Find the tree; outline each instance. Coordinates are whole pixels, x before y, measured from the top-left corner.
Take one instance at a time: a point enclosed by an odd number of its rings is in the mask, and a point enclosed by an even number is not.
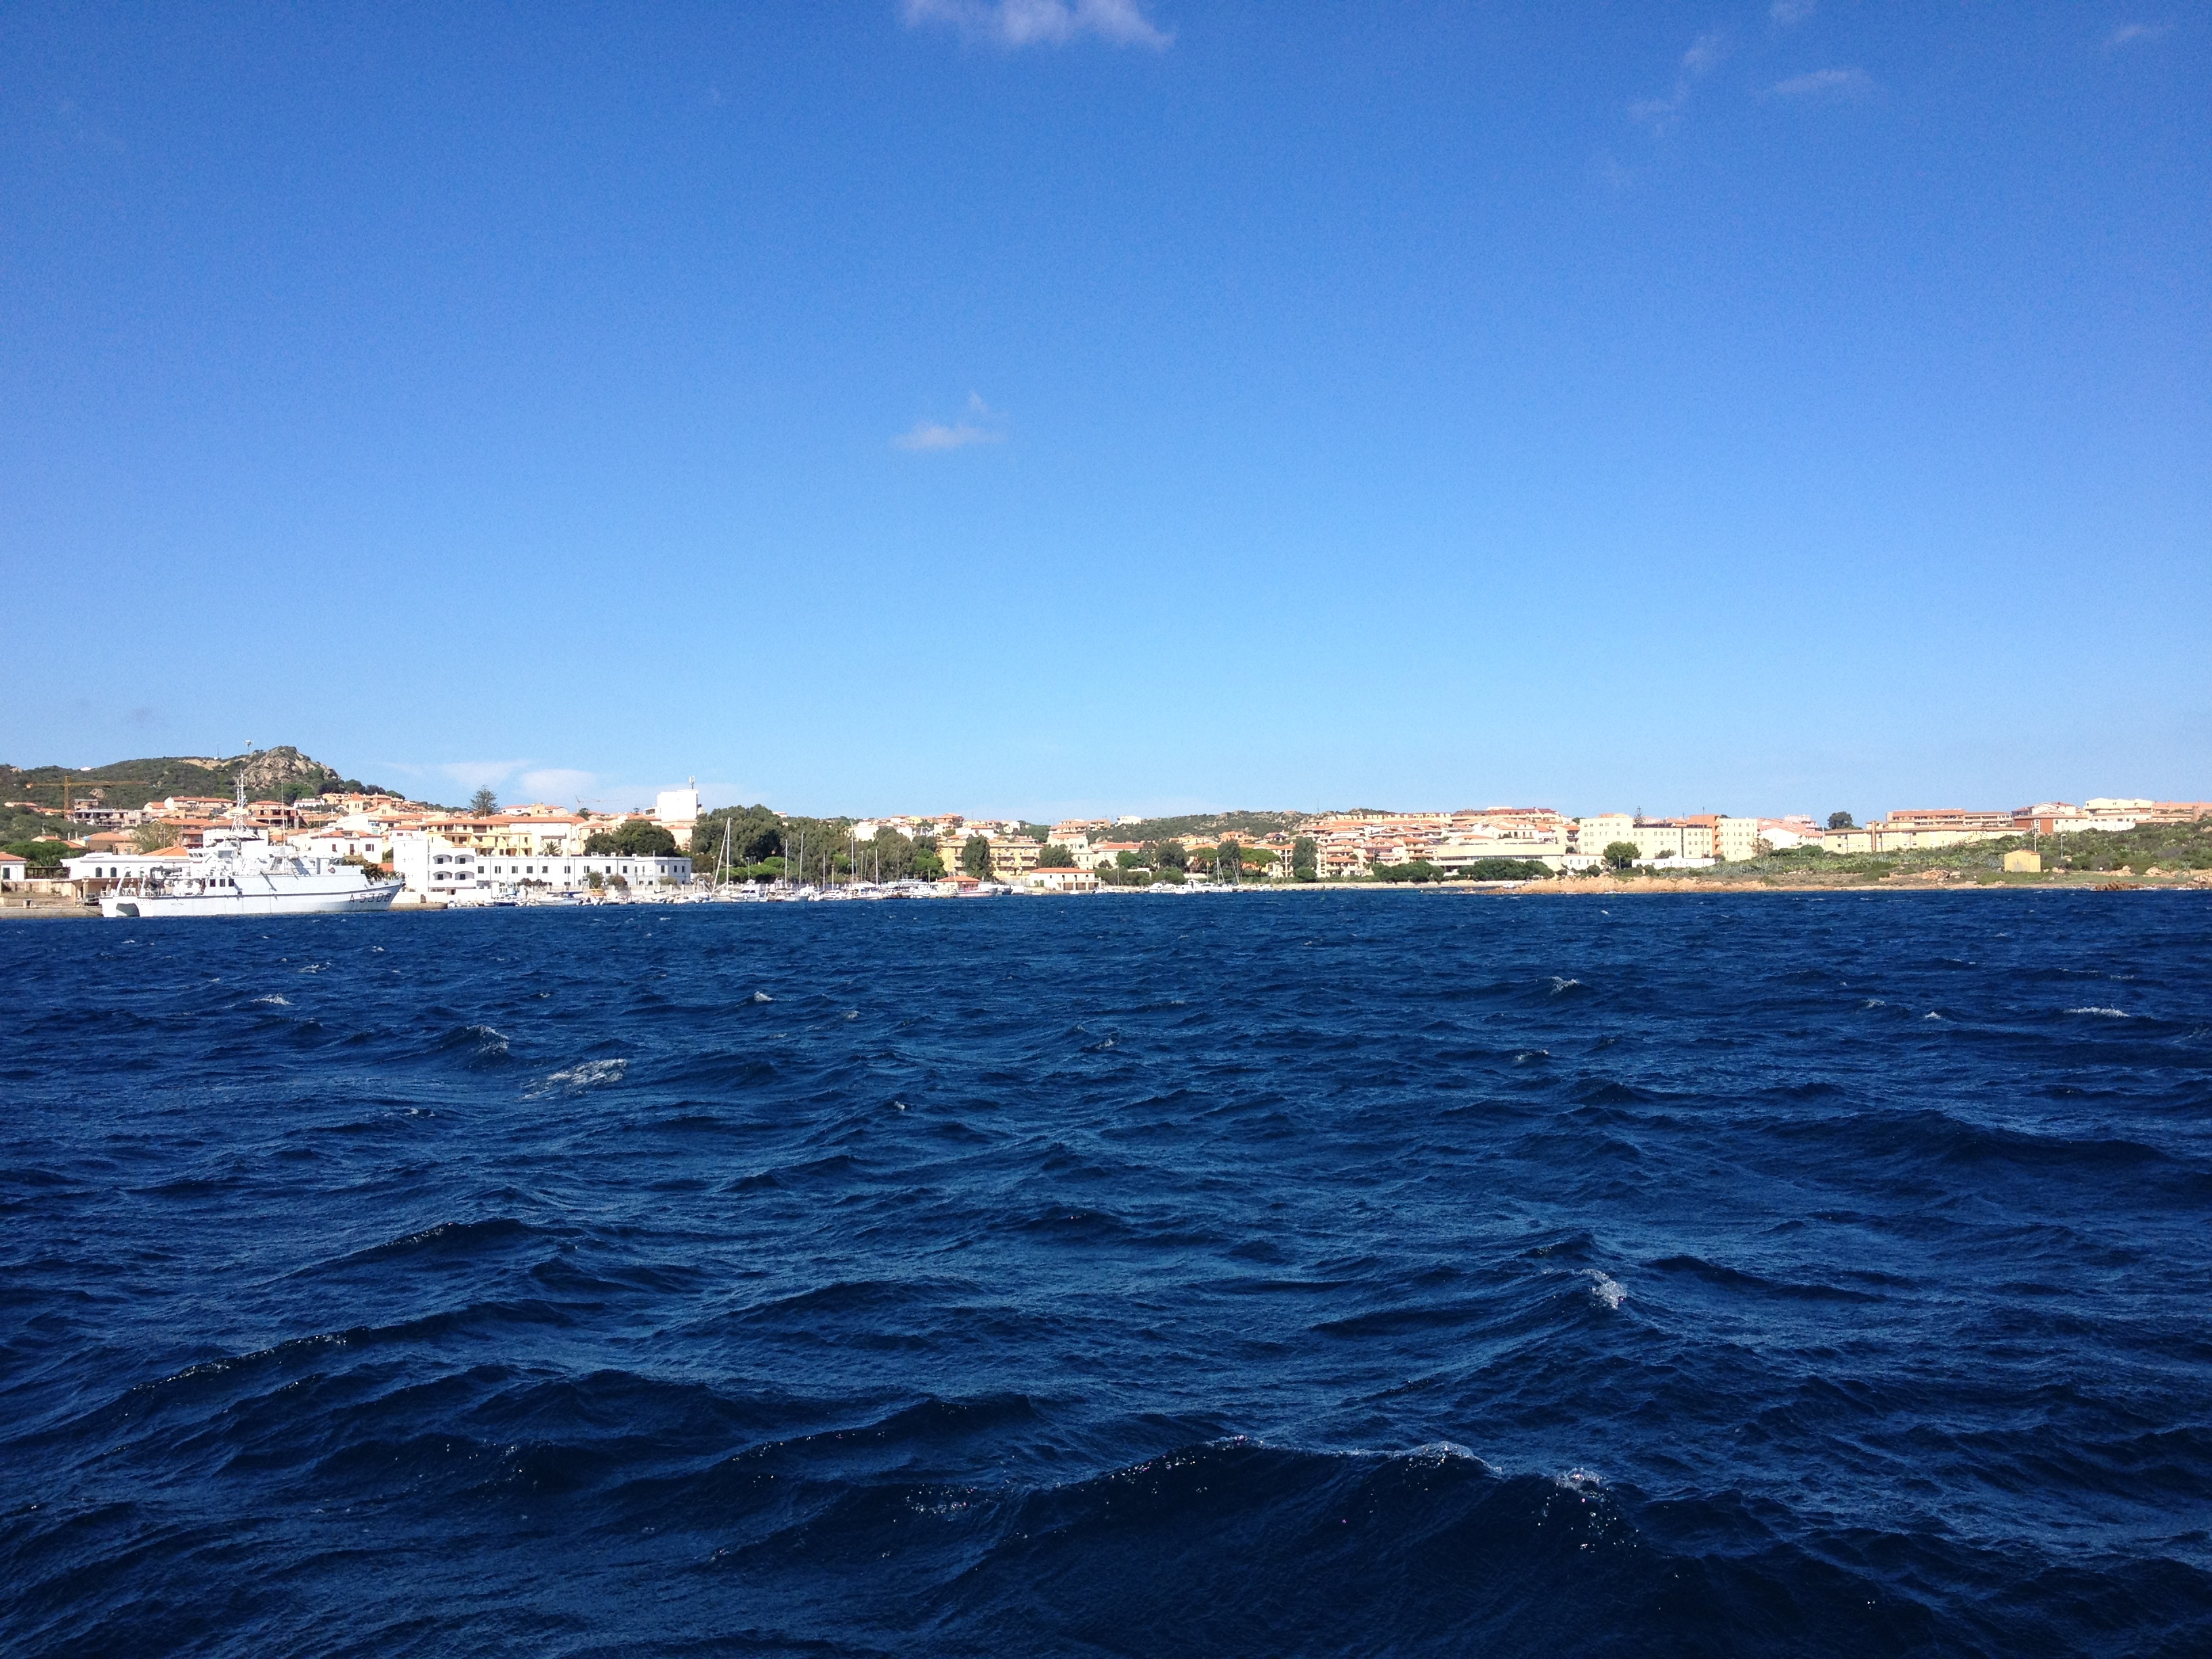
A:
[[[1831,813],[1827,820],[1827,829],[1833,830],[1854,829],[1856,826],[1851,812],[1840,811]]]
[[[1224,837],[1219,844],[1215,861],[1216,878],[1233,884],[1241,878],[1243,866],[1243,856],[1240,844],[1232,837]]]
[[[1426,860],[1416,859],[1404,863],[1394,865],[1379,864],[1373,866],[1373,875],[1385,883],[1426,883],[1441,879],[1444,872]]]
[[[1125,848],[1115,852],[1115,862],[1116,868],[1126,871],[1138,867],[1144,862],[1138,853]]]
[[[137,851],[143,854],[150,854],[176,844],[179,831],[173,825],[159,820],[140,824],[133,832],[133,842]]]
[[[786,823],[773,810],[758,804],[750,806],[717,808],[702,817],[693,831],[692,844],[696,854],[704,850],[711,860],[719,856],[727,837],[731,863],[737,866],[754,866],[783,853],[786,837]]]
[[[1304,883],[1317,880],[1317,845],[1313,837],[1299,836],[1293,841],[1291,862],[1292,878]]]
[[[979,834],[969,836],[963,843],[961,854],[961,867],[965,873],[981,878],[990,875],[992,868],[991,848],[988,838]]]
[[[675,855],[677,848],[673,835],[663,826],[643,820],[633,819],[625,821],[612,831],[594,831],[586,840],[584,851],[588,855],[635,857],[661,857]]]
[[[1640,855],[1640,850],[1635,842],[1617,841],[1606,845],[1601,855],[1604,864],[1616,871],[1625,871],[1632,867]]]
[[[1188,860],[1188,852],[1179,842],[1165,841],[1152,844],[1146,849],[1150,855],[1149,860],[1154,868],[1170,868],[1179,872],[1187,870]]]
[[[481,817],[491,815],[498,806],[495,793],[487,786],[476,790],[469,802],[469,811],[473,816]]]
[[[1037,862],[1039,867],[1068,868],[1074,866],[1074,858],[1071,850],[1064,845],[1054,842],[1048,842],[1042,847]]]
[[[1515,860],[1502,858],[1488,858],[1474,860],[1462,872],[1466,878],[1481,881],[1526,881],[1548,878],[1552,873],[1548,866],[1538,860]]]

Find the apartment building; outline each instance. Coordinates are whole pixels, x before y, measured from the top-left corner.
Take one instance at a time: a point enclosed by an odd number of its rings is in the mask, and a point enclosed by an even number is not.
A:
[[[1886,830],[1896,834],[1950,831],[1989,831],[2005,836],[2014,832],[2014,814],[2008,811],[1984,811],[1948,808],[1892,810],[1881,822]]]
[[[1575,822],[1575,849],[1582,854],[1596,857],[1602,855],[1607,847],[1616,842],[1632,842],[1637,822],[1635,815],[1628,813],[1601,813],[1585,817]]]
[[[478,893],[478,862],[476,850],[436,832],[412,831],[395,836],[391,849],[393,869],[406,884],[402,898],[418,902],[434,899],[463,902],[476,898]]]
[[[1079,868],[1094,871],[1119,866],[1119,854],[1126,851],[1134,856],[1142,856],[1142,842],[1118,841],[1087,841],[1081,848],[1072,848]]]
[[[1041,846],[1027,835],[990,836],[992,873],[1000,880],[1011,882],[1037,866]]]

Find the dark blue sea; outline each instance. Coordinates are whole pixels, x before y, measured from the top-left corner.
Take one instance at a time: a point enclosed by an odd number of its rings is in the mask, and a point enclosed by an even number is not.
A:
[[[2212,894],[1958,894],[1512,898],[1395,892],[538,911],[264,921],[0,924],[0,1652],[40,1655],[2203,1655],[2212,1651]]]

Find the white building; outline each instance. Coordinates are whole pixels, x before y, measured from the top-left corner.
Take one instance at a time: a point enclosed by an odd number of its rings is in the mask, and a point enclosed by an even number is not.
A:
[[[26,879],[27,861],[20,856],[0,851],[0,883],[20,882]]]
[[[1032,894],[1096,892],[1101,885],[1099,878],[1094,872],[1061,867],[1047,867],[1029,869],[1018,877],[1016,883],[1017,891]]]
[[[1601,857],[1607,846],[1615,842],[1633,842],[1637,821],[1634,814],[1624,813],[1594,814],[1577,820],[1576,852],[1583,854]]]
[[[307,855],[337,860],[356,857],[370,864],[380,863],[392,842],[390,832],[381,828],[367,828],[343,830],[332,826],[309,832],[295,832],[286,838],[286,846]]]
[[[402,831],[392,838],[391,853],[394,872],[407,884],[402,902],[435,900],[468,903],[531,894],[579,895],[595,889],[621,889],[635,893],[684,885],[692,878],[690,857],[577,854],[550,850],[475,849],[434,833]]]
[[[1757,818],[1723,815],[1713,819],[1711,841],[1713,854],[1723,861],[1742,861],[1757,858],[1759,849],[1759,843],[1765,837],[1762,821]]]
[[[633,892],[682,886],[692,880],[693,868],[690,857],[508,854],[488,852],[478,854],[478,883],[489,896],[514,896],[527,892],[577,894],[591,890],[595,875],[601,889],[620,885]]]
[[[1086,839],[1083,846],[1071,848],[1078,867],[1092,871],[1119,866],[1119,854],[1126,851],[1134,857],[1141,857],[1142,844],[1138,842],[1093,840]]]
[[[406,884],[399,902],[417,903],[430,900],[466,902],[479,899],[478,854],[473,850],[432,832],[402,832],[393,836],[390,848],[394,872]]]
[[[690,779],[684,788],[659,791],[656,796],[653,820],[672,833],[679,849],[688,849],[695,826],[702,815],[702,801],[696,787],[696,779]]]
[[[1457,872],[1480,861],[1498,859],[1540,862],[1554,872],[1564,866],[1571,851],[1565,836],[1519,836],[1472,834],[1448,834],[1439,838],[1424,856],[1443,870]]]

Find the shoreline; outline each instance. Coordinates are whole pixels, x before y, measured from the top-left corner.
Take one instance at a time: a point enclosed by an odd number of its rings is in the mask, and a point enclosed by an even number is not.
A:
[[[1503,898],[1663,897],[1748,894],[1782,896],[1842,894],[1928,895],[1961,892],[2088,893],[2212,892],[2212,878],[2112,877],[2103,879],[1974,881],[1970,879],[1885,881],[1724,881],[1656,878],[1630,882],[1589,880],[1505,884],[1444,882],[1417,884],[1247,884],[1236,889],[1185,889],[1182,896],[1200,896],[1218,893],[1393,894]],[[64,902],[0,907],[0,921],[103,920],[99,907]],[[416,905],[391,908],[387,915],[468,914],[497,908],[571,908],[579,907]],[[1151,896],[1145,889],[1105,889],[1091,894],[1024,894],[1024,899]],[[625,908],[657,903],[640,899],[603,908]],[[201,918],[204,920],[242,920],[253,918]]]

